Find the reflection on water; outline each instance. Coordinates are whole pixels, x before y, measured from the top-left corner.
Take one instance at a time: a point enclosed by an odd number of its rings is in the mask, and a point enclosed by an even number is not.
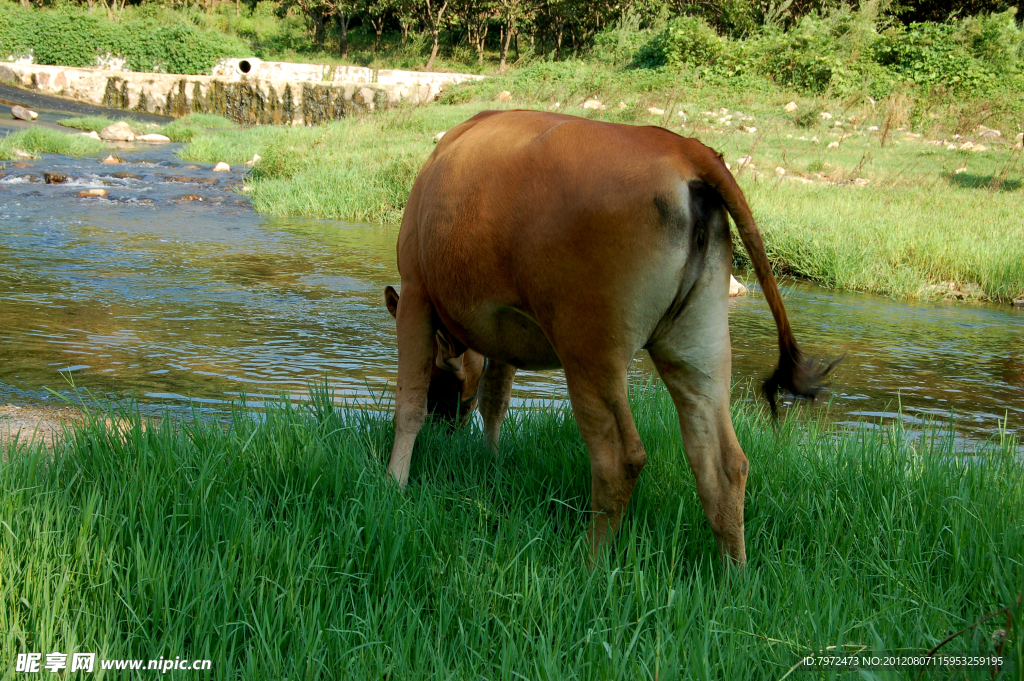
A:
[[[121,154],[132,161],[117,167],[53,156],[24,168],[4,168],[0,193],[0,401],[27,402],[54,400],[48,389],[69,393],[69,382],[103,396],[135,395],[151,405],[186,405],[189,400],[215,407],[245,392],[251,403],[265,396],[303,397],[309,382],[327,377],[342,395],[366,398],[394,382],[396,362],[394,323],[382,304],[382,287],[398,282],[394,253],[397,228],[256,216],[238,190],[239,177],[180,167],[166,148]],[[800,282],[784,286],[790,318],[805,349],[826,356],[847,354],[834,379],[830,411],[841,420],[876,419],[901,413],[910,423],[955,414],[961,434],[983,440],[993,435],[1005,417],[1012,432],[1024,422],[1024,314],[1007,307],[900,303],[867,295],[834,293]],[[774,322],[761,296],[735,299],[731,306],[735,381],[740,383],[766,376],[777,359]],[[517,379],[517,399],[562,397],[564,386],[560,372],[523,372]],[[45,169],[70,174],[73,185],[44,185],[40,180]],[[110,191],[107,199],[81,199],[75,193],[98,185]],[[638,366],[649,371],[648,361],[639,357]]]

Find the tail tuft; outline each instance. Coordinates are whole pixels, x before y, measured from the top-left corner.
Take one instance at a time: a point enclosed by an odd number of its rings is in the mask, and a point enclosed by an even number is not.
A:
[[[777,418],[778,412],[776,396],[781,393],[813,400],[825,389],[821,384],[824,380],[842,360],[845,355],[831,361],[814,358],[804,359],[798,349],[793,355],[781,354],[779,365],[775,371],[763,384],[763,392],[770,405],[773,418]]]

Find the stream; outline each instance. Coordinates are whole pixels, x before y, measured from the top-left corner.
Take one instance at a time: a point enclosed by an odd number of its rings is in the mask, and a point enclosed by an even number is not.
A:
[[[394,322],[382,303],[383,286],[398,283],[394,249],[399,228],[322,220],[267,217],[255,214],[241,189],[242,172],[214,173],[208,165],[190,168],[176,158],[177,145],[133,145],[118,152],[125,163],[104,166],[97,158],[77,159],[47,155],[43,160],[3,164],[0,180],[0,404],[59,404],[59,397],[137,398],[145,410],[222,410],[244,393],[250,406],[269,398],[305,399],[310,383],[326,378],[341,399],[369,401],[394,385],[397,357]],[[846,354],[833,379],[829,396],[815,407],[841,423],[902,419],[912,431],[928,421],[946,422],[952,414],[959,439],[977,444],[992,438],[1002,428],[1021,435],[1024,418],[1024,311],[1001,305],[901,302],[870,295],[830,291],[805,282],[786,280],[781,283],[793,328],[806,351],[824,357]],[[776,330],[764,299],[756,293],[730,301],[734,386],[757,384],[777,363]],[[513,405],[564,398],[564,377],[558,371],[518,373]],[[80,198],[77,193],[92,187],[108,190],[106,198]],[[46,171],[69,175],[66,184],[44,184]],[[636,359],[638,371],[653,371],[645,355]],[[750,274],[736,273],[749,285]]]

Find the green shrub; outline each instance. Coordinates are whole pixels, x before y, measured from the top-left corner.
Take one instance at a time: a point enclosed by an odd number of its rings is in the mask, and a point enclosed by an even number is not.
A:
[[[965,19],[960,30],[959,38],[975,58],[983,62],[996,73],[1004,74],[1019,70],[1024,48],[1024,35],[1016,23],[1016,10],[1012,8],[1005,12],[982,15]]]
[[[673,67],[688,65],[701,67],[713,65],[723,50],[723,40],[702,18],[689,16],[673,19],[663,31],[640,48],[634,60],[634,65],[641,68],[655,68],[663,65]]]
[[[109,54],[125,57],[128,68],[138,71],[154,71],[187,74],[207,74],[216,62],[227,56],[243,56],[251,50],[239,39],[208,31],[202,31],[184,22],[169,24],[148,17],[113,23],[98,15],[78,11],[24,10],[10,3],[0,4],[0,52],[6,55],[32,54],[35,63],[79,67],[94,67],[99,57]]]
[[[907,28],[894,27],[886,31],[875,44],[875,57],[879,62],[907,81],[924,86],[943,85],[955,90],[974,90],[990,84],[994,79],[995,73],[982,62],[976,59],[965,49],[960,39],[959,28],[956,24],[914,23]]]

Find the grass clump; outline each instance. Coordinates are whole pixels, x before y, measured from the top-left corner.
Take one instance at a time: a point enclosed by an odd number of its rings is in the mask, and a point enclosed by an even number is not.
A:
[[[12,160],[17,158],[17,151],[21,150],[33,154],[48,153],[72,156],[85,156],[102,152],[106,149],[106,145],[101,141],[88,137],[76,134],[69,134],[50,129],[38,127],[34,127],[19,131],[0,139],[0,160]]]
[[[897,428],[842,432],[794,419],[774,430],[764,411],[744,402],[733,407],[738,436],[750,460],[746,523],[749,563],[744,572],[722,572],[681,446],[674,409],[662,387],[636,387],[632,395],[634,414],[649,457],[617,545],[588,569],[585,536],[589,490],[587,454],[570,413],[562,408],[513,411],[503,433],[502,456],[490,454],[477,428],[453,433],[428,426],[417,446],[409,491],[401,494],[386,478],[384,468],[394,428],[388,413],[337,410],[322,390],[309,408],[274,404],[259,415],[238,410],[227,423],[203,420],[143,424],[137,414],[97,415],[51,450],[21,446],[5,451],[0,468],[0,591],[6,631],[0,653],[102,651],[101,656],[146,659],[179,655],[213,660],[210,678],[305,678],[343,668],[348,678],[779,679],[804,656],[836,649],[862,654],[917,654],[1013,600],[1024,586],[1024,533],[1017,510],[1024,505],[1024,474],[1014,441],[995,441],[975,458],[961,458],[950,435],[913,440]],[[946,644],[945,654],[992,654],[993,619]],[[1002,678],[1014,678],[1021,665],[1020,631],[1014,626],[1005,645]],[[989,679],[989,667],[963,667],[966,679]],[[900,667],[893,678],[914,678],[917,668]]]

